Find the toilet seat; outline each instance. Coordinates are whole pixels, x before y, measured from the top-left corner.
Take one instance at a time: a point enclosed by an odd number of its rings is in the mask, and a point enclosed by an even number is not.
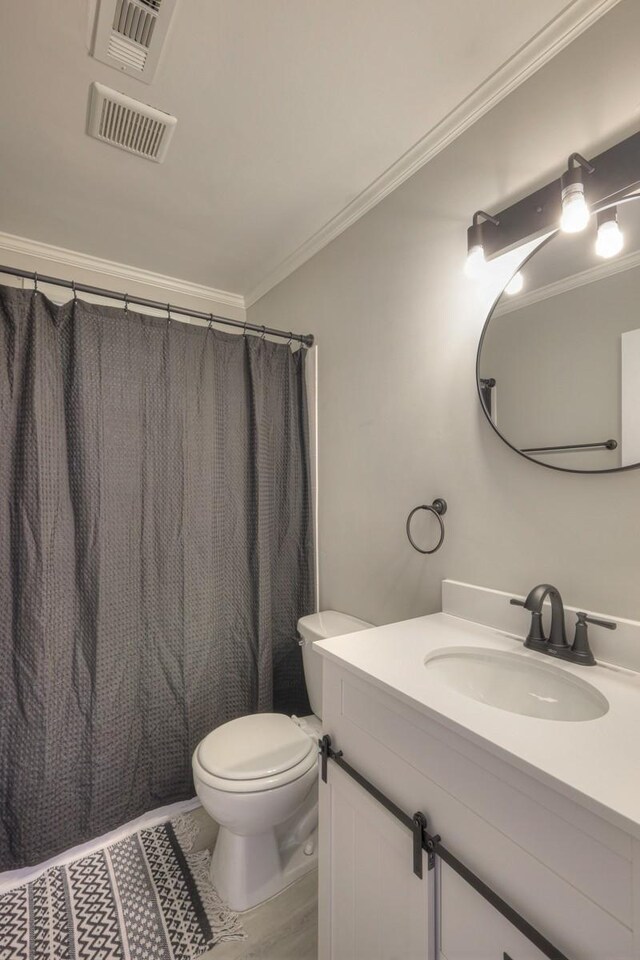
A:
[[[193,757],[201,779],[210,786],[228,793],[254,793],[275,788],[293,782],[306,774],[316,764],[317,750],[314,740],[287,716],[280,714],[256,714],[238,718],[219,727],[201,741]]]

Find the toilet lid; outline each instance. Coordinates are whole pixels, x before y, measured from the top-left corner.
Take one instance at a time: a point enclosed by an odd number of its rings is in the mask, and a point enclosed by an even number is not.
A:
[[[314,742],[288,717],[281,714],[256,714],[242,717],[224,724],[213,731],[202,740],[197,751],[198,761],[205,770],[218,777],[231,780],[250,780],[264,778],[286,771],[302,761],[314,748]]]

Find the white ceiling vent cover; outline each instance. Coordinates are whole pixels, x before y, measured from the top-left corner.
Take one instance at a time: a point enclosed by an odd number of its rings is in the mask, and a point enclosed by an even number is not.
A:
[[[147,105],[126,95],[111,89],[97,82],[91,84],[88,131],[89,135],[126,151],[159,163],[163,162],[177,122],[177,118]]]
[[[98,60],[148,83],[152,81],[157,68],[162,48],[166,38],[177,0],[99,0],[92,55]]]

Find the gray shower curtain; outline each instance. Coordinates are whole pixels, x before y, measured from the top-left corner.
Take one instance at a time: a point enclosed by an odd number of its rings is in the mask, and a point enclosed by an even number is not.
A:
[[[305,350],[293,353],[287,345],[77,301],[58,307],[39,294],[0,286],[0,870],[33,864],[162,804],[193,796],[190,759],[197,741],[218,724],[248,712],[268,710],[308,710],[296,634],[296,619],[313,609],[312,533],[304,375]]]

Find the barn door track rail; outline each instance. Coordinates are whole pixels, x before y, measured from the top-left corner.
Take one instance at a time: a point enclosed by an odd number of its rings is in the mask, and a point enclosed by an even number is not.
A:
[[[343,752],[334,750],[330,735],[325,735],[319,740],[321,776],[323,782],[327,782],[328,765],[331,760],[409,830],[413,836],[412,865],[414,874],[422,880],[423,874],[423,863],[422,850],[427,853],[428,870],[434,869],[436,856],[440,858],[522,934],[549,960],[570,960],[567,956],[559,950],[509,904],[445,847],[440,836],[429,832],[427,816],[420,810],[410,816],[356,770],[344,759]]]

